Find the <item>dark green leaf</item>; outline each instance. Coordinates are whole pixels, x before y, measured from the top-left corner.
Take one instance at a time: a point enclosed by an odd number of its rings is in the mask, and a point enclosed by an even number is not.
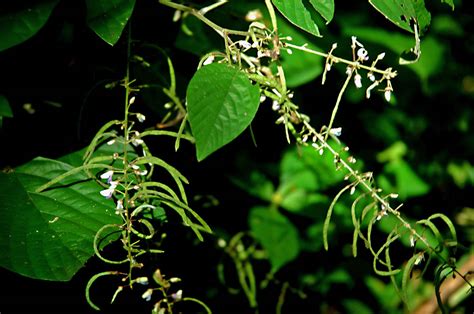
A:
[[[2,95],[0,95],[0,117],[13,117],[13,114],[7,98]]]
[[[413,33],[414,31],[411,23],[416,23],[420,32],[421,36],[430,24],[431,15],[425,7],[424,0],[401,0],[397,1],[391,0],[369,0],[370,3],[382,14],[393,23],[401,28]]]
[[[258,86],[252,85],[247,77],[237,68],[223,64],[210,64],[197,71],[189,83],[187,91],[187,102],[190,126],[196,141],[197,159],[201,161],[215,151],[233,140],[249,126],[258,109],[260,92]]]
[[[86,0],[87,10],[87,24],[99,37],[112,46],[116,44],[120,37],[133,11],[136,0]]]
[[[47,21],[52,11],[59,1],[60,0],[45,0],[34,3],[28,2],[27,4],[21,3],[24,1],[18,1],[13,5],[8,6],[4,5],[0,14],[0,51],[4,50],[21,43],[32,37],[34,35],[42,28]]]
[[[86,181],[88,176],[80,173],[69,177],[62,182],[63,186],[57,186],[41,193],[36,193],[35,189],[52,179],[72,169],[70,165],[53,160],[42,158],[37,158],[9,173],[0,173],[0,202],[2,206],[0,224],[0,265],[14,272],[33,278],[49,280],[67,281],[77,272],[94,253],[93,242],[94,237],[99,229],[106,224],[120,223],[120,218],[114,214],[114,203],[100,195],[101,186],[92,181]]]
[[[293,24],[310,33],[316,36],[321,36],[317,25],[315,21],[312,16],[311,12],[305,5],[302,0],[272,0],[273,3],[285,18],[289,20]]]
[[[273,272],[277,271],[286,264],[298,256],[300,250],[299,243],[298,231],[294,225],[283,215],[278,212],[278,211],[263,207],[254,207],[251,211],[249,217],[249,224],[253,235],[262,245],[267,252]]]

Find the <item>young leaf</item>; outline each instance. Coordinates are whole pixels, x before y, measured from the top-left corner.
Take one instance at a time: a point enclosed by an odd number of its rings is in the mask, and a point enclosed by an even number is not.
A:
[[[260,242],[267,252],[272,268],[272,273],[277,271],[286,264],[298,256],[300,250],[299,243],[298,231],[294,225],[283,215],[276,211],[263,207],[254,207],[251,211],[249,217],[249,223],[252,233],[256,239]]]
[[[23,42],[35,35],[46,23],[49,17],[59,0],[44,0],[42,1],[28,2],[28,4],[24,4],[23,1],[17,1],[14,6],[5,6],[9,9],[2,8],[2,12],[0,14],[0,52]]]
[[[260,92],[258,86],[251,84],[249,80],[238,68],[222,64],[215,63],[203,67],[195,73],[188,86],[187,93],[188,116],[192,132],[196,141],[197,159],[201,161],[215,151],[233,140],[249,126],[258,109]]]
[[[99,37],[112,46],[116,44],[120,37],[132,13],[136,0],[86,0],[87,10],[87,24]]]
[[[108,224],[120,223],[119,217],[114,214],[114,203],[110,200],[103,198],[100,194],[101,187],[94,182],[87,181],[87,176],[83,173],[78,173],[70,176],[61,182],[62,186],[53,188],[41,193],[33,192],[40,186],[54,178],[73,169],[70,165],[53,160],[42,158],[37,158],[18,168],[12,173],[0,173],[0,202],[2,206],[0,224],[0,265],[14,272],[37,279],[67,281],[77,272],[94,253],[93,240],[96,233],[103,225]]]
[[[318,26],[311,15],[311,11],[307,9],[307,8],[303,2],[303,0],[272,0],[273,3],[285,18],[293,24],[315,36],[321,37]]]

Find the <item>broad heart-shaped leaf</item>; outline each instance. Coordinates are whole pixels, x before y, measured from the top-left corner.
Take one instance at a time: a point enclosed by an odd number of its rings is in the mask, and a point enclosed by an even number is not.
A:
[[[124,28],[132,13],[136,0],[86,0],[87,10],[87,24],[99,37],[112,46],[116,44],[120,37]]]
[[[414,29],[410,24],[414,22],[418,25],[420,35],[422,35],[429,25],[432,17],[425,7],[424,0],[369,0],[370,4],[393,23],[401,28],[413,33]]]
[[[334,0],[309,0],[309,1],[317,12],[325,19],[328,24],[333,18],[335,9]]]
[[[58,161],[42,158],[37,158],[9,173],[0,173],[0,243],[0,266],[22,275],[38,279],[61,281],[68,281],[77,272],[94,253],[93,244],[94,237],[99,229],[106,224],[120,223],[119,217],[114,214],[114,204],[111,200],[107,200],[100,195],[100,187],[96,182],[87,181],[87,175],[80,173],[73,175],[61,182],[62,186],[56,186],[40,193],[34,192],[38,187],[52,179],[70,170],[72,166]]]
[[[3,7],[0,14],[0,52],[23,42],[35,35],[45,24],[54,8],[60,0],[43,0],[41,1],[15,1],[14,5],[2,5]]]
[[[312,15],[312,13],[305,4],[304,5],[305,0],[272,0],[273,3],[285,18],[289,20],[293,24],[306,31],[316,36],[321,36],[317,25]]]
[[[261,244],[268,254],[271,265],[271,271],[275,272],[298,256],[300,251],[298,231],[294,225],[289,221],[287,217],[281,214],[277,211],[273,209],[262,207],[253,207],[249,216],[249,223],[252,234]]]
[[[253,119],[258,109],[260,94],[259,87],[251,84],[249,80],[238,68],[223,64],[214,63],[203,67],[196,72],[190,82],[187,89],[187,101],[189,121],[196,141],[197,158],[200,162],[209,155],[234,139],[247,128]]]

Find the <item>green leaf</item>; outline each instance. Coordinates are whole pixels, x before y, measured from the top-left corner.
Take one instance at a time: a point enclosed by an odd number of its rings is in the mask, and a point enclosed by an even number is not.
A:
[[[312,15],[310,10],[305,5],[303,0],[272,0],[273,3],[285,18],[293,24],[315,36],[321,37],[318,27]]]
[[[407,162],[403,160],[399,159],[399,160],[392,161],[385,165],[384,169],[384,173],[391,175],[395,178],[395,191],[399,194],[402,199],[424,195],[429,192],[430,187],[423,179],[418,176]]]
[[[36,3],[27,2],[26,4],[22,1],[18,1],[13,5],[8,6],[4,5],[0,14],[0,52],[23,42],[35,35],[45,24],[59,0],[44,0],[42,1],[36,1]]]
[[[252,85],[248,78],[238,68],[222,64],[215,63],[203,67],[195,73],[188,86],[187,93],[187,101],[189,120],[192,132],[196,141],[197,159],[201,161],[215,151],[233,140],[249,126],[255,115],[259,105],[260,91],[258,86]]]
[[[272,272],[275,272],[298,256],[300,250],[299,243],[298,231],[294,225],[286,217],[275,210],[263,207],[253,207],[249,216],[249,224],[253,235],[262,245],[267,252],[271,264]]]
[[[100,195],[101,186],[92,181],[87,181],[87,176],[82,173],[72,175],[63,181],[61,186],[57,186],[41,193],[35,193],[35,189],[54,178],[72,169],[70,165],[58,161],[42,158],[37,158],[18,168],[12,173],[0,173],[0,202],[2,206],[0,224],[0,265],[12,271],[28,277],[47,280],[67,281],[79,270],[94,253],[93,242],[94,237],[99,229],[106,224],[120,223],[119,217],[114,214],[114,204],[111,200],[107,200]]]
[[[441,3],[445,3],[449,5],[452,9],[454,12],[455,7],[454,2],[453,0],[441,0]]]
[[[0,95],[0,117],[13,117],[13,114],[7,98],[2,95]]]
[[[335,9],[334,0],[309,0],[309,1],[317,12],[325,19],[328,24],[333,18]]]
[[[87,24],[99,37],[112,46],[116,44],[120,37],[133,11],[136,0],[86,0],[87,10]]]
[[[369,0],[372,6],[393,23],[401,28],[413,33],[414,30],[410,23],[414,22],[417,24],[420,31],[421,36],[430,24],[431,16],[425,7],[424,0],[400,0],[396,1],[392,0]]]
[[[0,95],[0,128],[2,127],[3,117],[13,117],[13,114],[7,98],[2,95]]]

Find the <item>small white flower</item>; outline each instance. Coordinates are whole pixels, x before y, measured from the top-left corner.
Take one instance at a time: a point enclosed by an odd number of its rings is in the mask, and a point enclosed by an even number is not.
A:
[[[285,120],[284,116],[280,116],[276,121],[275,123],[278,124],[280,124],[284,122]]]
[[[413,247],[415,246],[415,241],[416,243],[415,238],[412,234],[410,237],[410,246]]]
[[[348,158],[348,162],[353,164],[356,163],[356,158],[352,156],[349,156]]]
[[[291,49],[287,48],[289,49],[286,49],[287,53],[290,55],[293,53]]]
[[[384,96],[386,101],[389,102],[390,102],[391,96],[391,90],[387,89],[386,91],[385,89]]]
[[[106,198],[109,199],[111,198],[115,189],[116,188],[110,188],[100,191],[100,194]]]
[[[242,49],[243,48],[246,49],[246,50],[251,48],[252,46],[249,42],[242,40],[238,42],[238,43]]]
[[[375,74],[374,76],[373,72],[369,72],[367,75],[367,77],[368,77],[370,81],[374,82],[375,80]]]
[[[360,74],[356,74],[354,77],[354,83],[357,88],[361,88],[362,87],[361,76]]]
[[[151,300],[152,292],[153,294],[153,289],[149,288],[151,289],[147,289],[142,295],[142,298],[146,300],[146,301],[150,301]]]
[[[134,96],[130,98],[129,103],[131,106],[135,101],[136,100],[135,96]]]
[[[133,138],[131,142],[134,146],[138,146],[144,143],[144,141],[142,139],[138,138]]]
[[[139,170],[140,168],[138,165],[134,164],[130,166],[132,167],[131,168],[135,170]]]
[[[112,177],[114,173],[114,171],[112,170],[110,170],[100,175],[101,180],[102,179],[107,179],[110,184],[110,182]]]
[[[342,132],[342,128],[340,127],[336,128],[332,128],[330,131],[330,135],[331,134],[335,136],[338,137],[340,136]]]
[[[148,171],[145,169],[137,173],[140,174],[138,175],[144,176],[148,174]]]
[[[324,151],[323,148],[320,148],[319,153],[321,155],[323,155]]]
[[[116,214],[118,215],[119,214],[122,212],[123,212],[124,209],[123,204],[123,200],[121,199],[117,201],[117,203],[115,213]]]
[[[137,113],[137,117],[138,121],[142,123],[143,122],[146,120],[146,116],[140,113]]]
[[[277,111],[280,109],[280,105],[277,100],[274,100],[272,103],[272,110]]]
[[[260,103],[262,103],[266,100],[266,96],[265,95],[261,95],[260,98]]]
[[[354,194],[356,189],[355,186],[352,186],[350,191],[350,195],[353,195]]]
[[[333,43],[332,46],[332,50],[336,49],[337,47],[337,43]]]
[[[178,290],[177,292],[172,294],[171,297],[176,301],[180,301],[182,298],[182,292],[183,294],[182,290]]]
[[[364,48],[359,48],[357,52],[357,56],[360,58],[358,59],[366,61],[369,59],[367,50]]]
[[[108,146],[109,144],[109,146],[114,144],[115,143],[115,139],[111,139],[113,140],[109,140],[107,143]]]
[[[379,221],[381,220],[383,216],[387,216],[388,214],[385,208],[383,207],[384,208],[380,211],[379,212],[377,215],[377,216],[376,220]]]
[[[177,277],[173,277],[169,279],[169,282],[174,283],[180,282],[181,280],[181,279]]]
[[[345,73],[348,75],[350,75],[352,73],[353,69],[351,66],[347,66],[346,69]]]
[[[255,10],[248,11],[248,12],[245,17],[246,21],[248,22],[252,22],[254,21],[262,18],[262,14],[260,10],[257,9]]]
[[[308,135],[304,135],[302,138],[302,142],[305,143],[306,143],[308,139]]]
[[[212,63],[213,63],[214,59],[215,59],[214,55],[211,55],[205,59],[203,63],[203,65],[208,65]]]
[[[148,285],[149,282],[147,277],[138,277],[137,279],[136,277],[136,282],[143,285]]]
[[[101,195],[108,199],[111,198],[118,184],[118,182],[116,181],[109,181],[110,179],[109,177],[108,182],[110,184],[109,188],[106,189],[101,191],[100,192]]]
[[[382,60],[385,56],[385,52],[381,53],[377,56],[376,60],[377,59],[378,60]]]
[[[327,62],[325,66],[326,71],[329,72],[330,71],[332,66],[331,63]]]

